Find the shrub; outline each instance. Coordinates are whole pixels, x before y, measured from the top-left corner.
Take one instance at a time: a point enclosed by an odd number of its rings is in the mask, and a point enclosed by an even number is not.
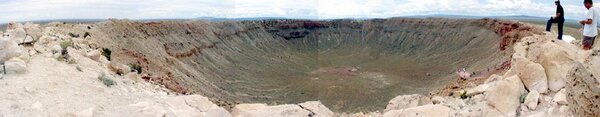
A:
[[[461,99],[465,99],[470,97],[466,95],[467,91],[463,91],[460,96]]]
[[[86,38],[90,36],[91,36],[89,32],[85,32],[83,37]]]
[[[522,94],[520,97],[520,103],[524,103],[526,98],[527,94]]]
[[[102,51],[102,55],[106,57],[108,61],[109,60],[110,62],[111,58],[111,50],[107,48],[103,48]]]
[[[73,45],[72,43],[73,42],[69,40],[65,40],[61,42],[60,43],[60,47],[64,50],[66,50],[66,48]]]
[[[66,57],[65,59],[64,55],[60,54],[62,55],[60,55],[55,59],[58,61],[62,61],[60,62],[65,61],[66,61]]]
[[[137,72],[139,75],[142,71],[142,67],[138,64],[130,64],[130,65],[132,72]]]
[[[102,74],[102,75],[97,78],[102,82],[102,83],[108,87],[109,87],[116,84],[117,83],[113,80],[109,78],[104,74]]]
[[[76,38],[80,37],[79,34],[69,33],[69,34],[71,37]]]
[[[68,62],[68,64],[77,64],[77,62],[75,60],[71,59],[69,59]]]

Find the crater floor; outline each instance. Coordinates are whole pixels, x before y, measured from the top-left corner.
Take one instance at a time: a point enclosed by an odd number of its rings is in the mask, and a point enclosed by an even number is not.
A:
[[[301,20],[272,20],[229,22],[184,21],[139,22],[124,20],[111,20],[94,24],[78,25],[57,25],[56,31],[83,34],[88,32],[99,47],[106,47],[113,51],[113,61],[137,64],[141,65],[144,79],[161,84],[180,93],[198,93],[211,98],[220,106],[231,107],[239,103],[253,103],[257,102],[270,104],[297,103],[314,100],[319,100],[335,112],[353,112],[382,110],[389,100],[399,95],[420,93],[424,94],[441,87],[456,77],[453,73],[460,68],[484,71],[472,71],[478,74],[486,74],[488,69],[493,70],[509,58],[510,50],[505,50],[503,43],[510,43],[503,34],[520,25],[504,25],[495,20],[486,19],[478,20],[446,19],[411,19],[395,18],[390,19],[313,21]]]

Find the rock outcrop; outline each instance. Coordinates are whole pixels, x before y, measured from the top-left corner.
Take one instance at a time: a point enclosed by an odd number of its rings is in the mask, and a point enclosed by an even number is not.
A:
[[[525,99],[524,104],[529,108],[527,109],[534,110],[537,108],[539,100],[540,95],[537,91],[533,90],[534,91],[530,91],[527,95]]]
[[[440,105],[423,105],[425,106],[421,106],[403,109],[397,110],[393,110],[389,111],[384,114],[383,113],[383,117],[410,117],[414,116],[433,117],[446,117],[454,115],[454,110],[448,107]]]
[[[491,115],[498,116],[513,116],[517,115],[516,111],[520,103],[520,97],[524,94],[525,90],[521,81],[518,76],[512,76],[496,82],[486,91],[485,96],[487,102],[490,107],[485,109],[485,113],[490,114],[495,113]],[[501,115],[495,115],[497,110]]]
[[[12,58],[4,63],[4,70],[5,70],[7,74],[19,73],[23,73],[26,72],[26,68],[27,66],[25,61],[18,58]]]
[[[398,110],[402,109],[415,107],[419,106],[420,100],[422,97],[423,96],[416,94],[412,94],[414,95],[404,95],[398,96],[394,98],[389,102],[384,111],[385,112],[387,112],[393,110]]]

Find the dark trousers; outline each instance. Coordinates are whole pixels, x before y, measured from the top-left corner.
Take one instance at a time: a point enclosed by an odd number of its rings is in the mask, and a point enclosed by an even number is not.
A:
[[[556,19],[550,18],[547,22],[546,31],[550,31],[551,29],[552,23],[558,23],[558,39],[561,40],[563,35],[563,29],[564,19]]]
[[[582,41],[583,45],[583,48],[587,50],[592,49],[596,36],[593,37],[583,36],[584,37],[583,39],[583,43]]]

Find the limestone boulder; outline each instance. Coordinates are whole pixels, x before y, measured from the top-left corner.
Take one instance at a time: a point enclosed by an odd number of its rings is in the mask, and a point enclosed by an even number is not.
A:
[[[545,71],[542,65],[532,62],[527,59],[523,58],[520,58],[516,57],[518,58],[513,58],[514,62],[515,69],[517,74],[522,81],[526,88],[531,91],[531,90],[535,90],[541,93],[546,93],[548,89],[548,85],[547,78]]]
[[[502,79],[502,76],[501,76],[494,74],[492,75],[489,77],[487,77],[489,78],[485,80],[484,83],[487,84],[498,80]]]
[[[414,116],[423,117],[447,117],[451,116],[455,114],[455,110],[452,109],[448,107],[441,105],[435,105],[429,104],[431,105],[427,105],[409,108],[398,110],[392,110],[387,112],[383,114],[383,117],[416,117]]]
[[[235,117],[305,117],[310,115],[313,114],[309,111],[300,107],[299,105],[289,104],[284,105],[268,106],[265,104],[240,104],[235,106],[232,110],[232,115]]]
[[[562,105],[566,105],[568,103],[567,98],[567,94],[565,93],[567,93],[565,89],[562,89],[554,95],[553,100],[555,102],[558,104]]]
[[[34,41],[33,37],[29,36],[25,36],[27,37],[23,40],[23,43],[32,43]]]
[[[548,79],[548,87],[550,91],[554,92],[558,91],[564,87],[565,87],[566,83],[566,76],[567,76],[569,71],[572,67],[572,64],[563,64],[556,62],[552,62],[547,65],[546,64],[545,69]]]
[[[23,28],[23,24],[16,22],[9,22],[6,27],[7,30],[10,30],[18,28]]]
[[[522,42],[518,42],[520,43],[515,43],[515,45],[513,47],[514,52],[512,56],[515,57],[522,57],[522,58],[526,57],[527,53],[527,45]]]
[[[484,109],[486,113],[496,115],[492,113],[498,113],[505,116],[512,116],[516,115],[516,111],[520,104],[520,97],[524,94],[525,90],[521,81],[518,76],[511,76],[496,82],[486,90],[485,97],[489,107]]]
[[[439,96],[433,96],[431,99],[432,103],[435,104],[440,104],[446,101],[445,100],[443,97]]]
[[[50,49],[51,49],[52,53],[56,54],[57,53],[61,53],[63,49],[60,45],[56,44],[57,45],[52,45]]]
[[[478,94],[482,94],[489,86],[488,84],[482,84],[478,86],[467,90],[466,92],[466,96],[473,96]]]
[[[422,96],[418,94],[413,94],[411,95],[401,95],[396,97],[389,101],[389,102],[384,111],[385,112],[393,110],[396,110],[408,108],[415,107],[419,106],[420,99]]]
[[[6,61],[14,57],[22,56],[21,55],[21,54],[23,50],[19,47],[17,43],[13,41],[8,39],[9,38],[0,38],[0,61]]]
[[[93,50],[85,54],[86,56],[93,60],[98,61],[100,60],[101,56],[101,52],[97,50]]]
[[[333,112],[321,103],[322,102],[316,101],[311,101],[307,102],[298,104],[299,105],[303,108],[310,111],[312,113],[314,113],[310,116],[315,117],[330,117],[334,116],[334,112]]]
[[[540,63],[545,69],[548,81],[548,87],[551,91],[555,92],[563,88],[566,83],[565,79],[569,70],[573,67],[574,61],[574,57],[576,57],[575,51],[563,46],[568,46],[571,44],[559,45],[563,43],[545,43],[541,45],[541,49],[545,51],[538,56]]]
[[[113,72],[117,74],[119,74],[124,75],[130,72],[131,72],[131,68],[128,66],[120,63],[112,62],[108,65],[108,68]]]
[[[525,99],[524,103],[527,107],[527,108],[531,110],[535,110],[537,108],[539,100],[540,95],[537,91],[533,90],[534,91],[529,92]]]
[[[15,28],[17,29],[8,30],[7,32],[9,36],[7,37],[11,40],[15,42],[21,44],[19,43],[23,43],[27,35],[26,32],[23,28]]]
[[[578,110],[573,112],[573,114],[578,117],[599,116],[600,108],[595,108],[596,105],[600,105],[600,82],[596,81],[598,76],[593,75],[582,63],[577,63],[574,67],[569,73],[569,75],[567,78],[567,85],[565,85],[566,92],[568,101],[568,106],[573,110]],[[561,94],[559,95],[554,95],[555,98],[558,97],[562,98]],[[564,99],[555,99],[559,102]],[[564,91],[560,91],[556,94],[562,93]]]
[[[20,74],[21,73],[25,73],[27,65],[25,61],[20,59],[21,58],[15,57],[5,62],[5,69],[7,74],[12,74],[16,73]]]
[[[563,106],[565,105],[557,107],[552,107],[548,109],[547,113],[549,116],[547,117],[574,117],[574,114],[568,109],[571,109],[567,106]]]
[[[38,39],[42,36],[42,32],[43,32],[40,26],[38,25],[40,24],[35,24],[30,22],[23,24],[23,27],[29,37],[30,35],[33,42],[34,41]]]

